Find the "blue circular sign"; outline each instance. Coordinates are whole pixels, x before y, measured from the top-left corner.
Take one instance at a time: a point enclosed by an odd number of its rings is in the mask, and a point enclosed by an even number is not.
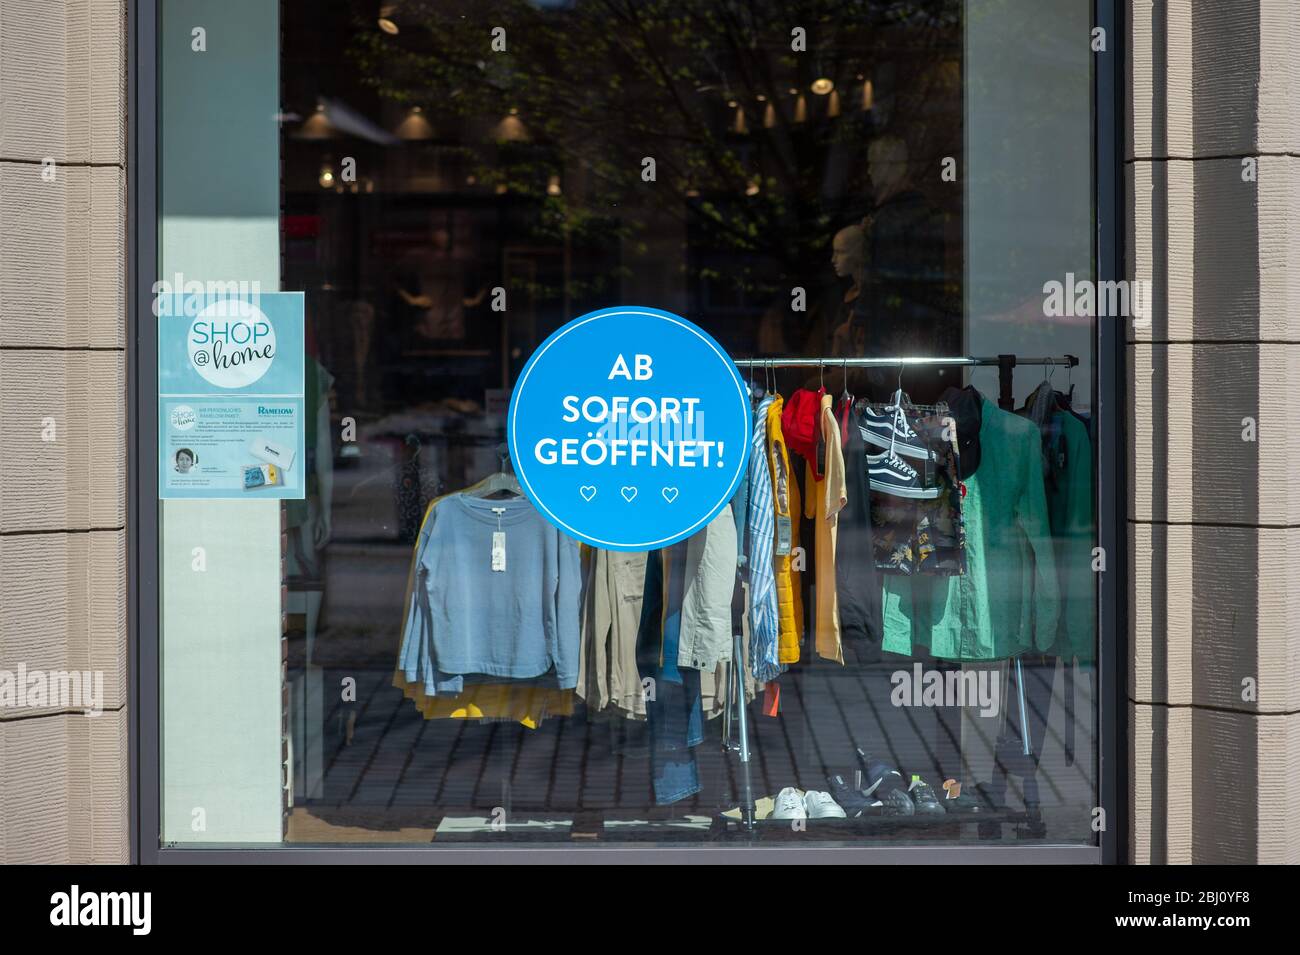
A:
[[[687,320],[666,311],[640,306],[603,309],[572,320],[547,338],[529,359],[511,396],[508,419],[508,443],[515,471],[529,500],[560,530],[597,548],[638,552],[667,546],[702,530],[728,504],[745,472],[752,433],[750,404],[745,384],[731,359],[712,337]]]

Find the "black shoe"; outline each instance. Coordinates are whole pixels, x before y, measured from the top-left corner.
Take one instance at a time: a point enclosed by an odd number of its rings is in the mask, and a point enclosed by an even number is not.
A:
[[[913,816],[916,812],[916,807],[905,789],[898,788],[887,790],[879,799],[876,804],[878,808],[877,814],[887,816]]]
[[[839,775],[827,776],[829,789],[833,799],[844,809],[848,818],[855,818],[889,816],[911,816],[914,812],[913,803],[901,787],[888,789],[880,799],[862,790],[855,789]]]
[[[935,458],[933,451],[926,447],[922,438],[910,425],[902,408],[896,403],[878,412],[869,405],[864,406],[860,418],[860,433],[865,443],[878,447],[893,450],[896,454],[931,460]]]
[[[992,805],[982,787],[977,783],[975,796],[963,791],[962,784],[954,779],[949,779],[944,782],[945,797],[941,802],[943,809],[949,813],[960,814],[985,813],[992,810]]]
[[[874,807],[876,801],[865,795],[860,790],[854,789],[841,775],[829,775],[827,779],[830,793],[835,802],[843,808],[848,818],[858,818],[863,816],[877,814],[871,811]]]
[[[918,473],[914,468],[895,453],[885,451],[878,455],[866,455],[866,459],[870,488],[879,492],[909,499],[932,499],[938,497],[941,490],[937,487],[925,487]]]
[[[900,771],[884,761],[872,759],[859,747],[856,752],[867,782],[864,794],[877,800],[882,806],[882,815],[899,815],[910,816],[916,813],[915,806],[906,789],[906,782]]]
[[[907,791],[915,807],[916,815],[945,815],[945,810],[931,787],[918,775],[914,774]]]
[[[1026,812],[1025,819],[1015,829],[1016,838],[1023,840],[1041,840],[1047,838],[1047,827],[1039,809],[1033,809]]]

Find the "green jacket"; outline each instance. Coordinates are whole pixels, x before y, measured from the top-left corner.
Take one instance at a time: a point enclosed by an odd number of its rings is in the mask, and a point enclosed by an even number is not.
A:
[[[962,502],[966,537],[967,573],[961,576],[885,576],[883,599],[884,650],[910,656],[922,647],[938,658],[966,661],[1000,660],[1033,649],[1045,651],[1056,641],[1060,602],[1055,556],[1048,522],[1039,428],[1031,421],[1001,410],[985,399],[982,404],[981,463],[977,473],[965,481],[966,494]]]
[[[1061,433],[1064,456],[1053,461],[1054,480],[1047,493],[1049,523],[1055,539],[1058,571],[1060,576],[1061,611],[1056,643],[1050,652],[1067,660],[1077,657],[1084,663],[1092,662],[1095,655],[1096,627],[1096,575],[1092,568],[1092,550],[1095,545],[1093,454],[1087,427],[1070,413],[1059,412],[1053,417]]]

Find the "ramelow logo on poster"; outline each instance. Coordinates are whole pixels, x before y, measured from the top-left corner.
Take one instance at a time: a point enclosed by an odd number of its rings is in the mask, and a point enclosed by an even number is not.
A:
[[[134,935],[148,935],[151,930],[151,893],[147,891],[97,892],[84,892],[74,883],[68,892],[56,892],[50,898],[51,905],[50,922],[52,926],[130,926]]]

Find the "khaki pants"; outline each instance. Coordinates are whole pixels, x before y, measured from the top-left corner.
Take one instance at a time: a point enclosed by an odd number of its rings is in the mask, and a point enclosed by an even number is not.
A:
[[[607,711],[633,719],[645,719],[646,705],[636,659],[637,634],[642,608],[647,554],[597,550],[587,552],[582,618],[582,648],[576,692],[593,713]]]

